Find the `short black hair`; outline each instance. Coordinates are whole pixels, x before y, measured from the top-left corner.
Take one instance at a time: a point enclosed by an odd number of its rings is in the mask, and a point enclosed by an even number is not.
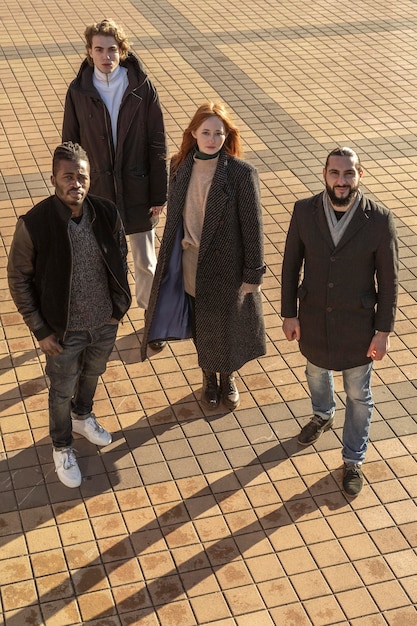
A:
[[[58,146],[55,150],[53,155],[52,170],[54,177],[58,168],[58,163],[64,160],[73,162],[78,163],[82,160],[89,162],[88,156],[86,152],[78,143],[68,142],[64,142]]]
[[[362,165],[361,165],[359,157],[356,152],[352,149],[348,147],[337,147],[330,152],[327,157],[325,165],[325,169],[327,170],[330,157],[335,156],[348,156],[353,158],[356,162],[356,166],[355,166],[358,171],[362,170]]]

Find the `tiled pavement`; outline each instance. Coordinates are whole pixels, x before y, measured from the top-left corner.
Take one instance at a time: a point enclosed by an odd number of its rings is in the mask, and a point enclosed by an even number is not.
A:
[[[417,625],[417,397],[417,136],[417,1],[251,0],[129,0],[71,3],[66,0],[1,0],[0,71],[1,350],[0,549],[1,620],[3,625],[189,626],[207,624],[219,626],[291,626],[349,624],[353,626]],[[233,413],[205,414],[199,403],[200,375],[192,342],[174,343],[144,363],[138,362],[144,316],[133,306],[120,332],[112,358],[98,391],[95,411],[114,436],[114,442],[102,451],[80,438],[75,441],[84,478],[81,488],[73,491],[58,483],[52,464],[47,422],[47,387],[43,357],[10,300],[5,275],[6,258],[17,216],[48,194],[52,151],[59,142],[64,94],[83,56],[82,33],[86,24],[110,15],[124,24],[136,49],[158,87],[166,118],[171,151],[176,149],[183,129],[198,104],[209,98],[227,102],[242,130],[247,157],[261,173],[267,269],[263,294],[268,338],[268,355],[243,367],[238,376],[243,405]],[[282,249],[293,201],[322,189],[321,170],[326,153],[338,143],[356,147],[365,165],[364,188],[395,213],[401,248],[401,276],[398,319],[389,357],[375,367],[374,386],[376,409],[365,473],[367,482],[360,497],[349,502],[340,490],[343,396],[340,392],[336,429],[322,436],[315,448],[299,449],[295,437],[310,415],[303,363],[296,346],[283,340],[279,310]]]

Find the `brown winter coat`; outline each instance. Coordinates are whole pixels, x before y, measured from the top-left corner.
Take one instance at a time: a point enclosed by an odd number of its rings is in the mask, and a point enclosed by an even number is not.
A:
[[[144,71],[137,56],[130,52],[120,65],[127,68],[129,85],[123,97],[119,112],[117,136],[117,148],[115,153],[113,142],[110,116],[104,103],[93,84],[93,67],[84,59],[77,76],[70,85],[66,97],[63,123],[62,140],[79,143],[86,151],[90,161],[91,193],[113,201],[117,206],[127,234],[151,230],[159,219],[152,216],[151,207],[163,205],[166,200],[167,183],[166,144],[163,117],[156,90]]]
[[[196,281],[195,312],[196,320],[196,346],[200,368],[219,372],[232,372],[265,353],[265,333],[260,292],[243,295],[240,290],[242,283],[261,284],[265,268],[263,258],[263,235],[258,173],[255,168],[247,162],[228,156],[222,148],[208,196],[199,253]],[[147,314],[142,349],[142,359],[146,358],[147,343],[153,339],[182,338],[191,337],[189,311],[183,289],[181,259],[181,241],[183,234],[183,210],[193,165],[193,154],[190,153],[174,175],[170,177],[167,218]]]
[[[301,336],[299,344],[302,353],[312,364],[330,370],[342,370],[366,364],[371,360],[366,355],[371,340],[376,330],[387,332],[393,331],[397,298],[398,278],[398,247],[393,217],[389,210],[368,199],[363,198],[339,244],[335,247],[332,240],[324,211],[322,193],[310,198],[299,201],[295,205],[287,237],[282,270],[282,296],[281,315],[287,318],[299,316]],[[301,284],[299,275],[304,261],[304,266]]]

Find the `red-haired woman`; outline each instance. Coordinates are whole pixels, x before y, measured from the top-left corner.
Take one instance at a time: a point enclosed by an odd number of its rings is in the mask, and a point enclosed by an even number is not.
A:
[[[199,364],[203,371],[203,387],[201,401],[206,408],[217,409],[220,399],[228,409],[235,409],[240,403],[234,372],[248,361],[265,354],[265,335],[260,288],[265,268],[263,257],[263,233],[258,172],[254,167],[241,159],[242,151],[239,131],[230,119],[224,104],[207,102],[198,108],[183,136],[181,147],[171,161],[167,217],[147,314],[142,349],[142,358],[146,359],[147,343],[159,340],[194,338]]]

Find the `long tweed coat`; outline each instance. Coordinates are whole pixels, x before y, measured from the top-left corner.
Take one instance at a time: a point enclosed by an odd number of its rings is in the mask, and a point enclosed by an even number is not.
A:
[[[243,296],[240,290],[242,283],[261,284],[265,268],[263,258],[263,234],[258,173],[255,168],[247,162],[226,155],[224,148],[220,152],[218,163],[208,195],[197,266],[195,306],[196,343],[199,365],[204,369],[220,372],[234,372],[248,361],[265,354],[265,333],[262,309],[261,293],[251,293]],[[191,320],[189,300],[184,291],[182,274],[181,241],[183,234],[183,210],[194,161],[192,151],[170,179],[168,198],[167,220],[159,253],[157,266],[147,313],[142,348],[142,359],[146,358],[147,342],[158,339],[183,339],[191,336]]]
[[[330,370],[343,370],[367,364],[371,359],[366,355],[371,340],[376,330],[387,332],[393,331],[397,298],[398,278],[398,247],[393,216],[390,211],[369,199],[363,198],[338,245],[334,246],[323,208],[323,192],[313,197],[299,201],[295,205],[287,237],[282,270],[282,294],[281,313],[284,318],[299,317],[301,336],[299,346],[302,353],[312,364]],[[303,275],[300,283],[300,272],[303,265]]]

